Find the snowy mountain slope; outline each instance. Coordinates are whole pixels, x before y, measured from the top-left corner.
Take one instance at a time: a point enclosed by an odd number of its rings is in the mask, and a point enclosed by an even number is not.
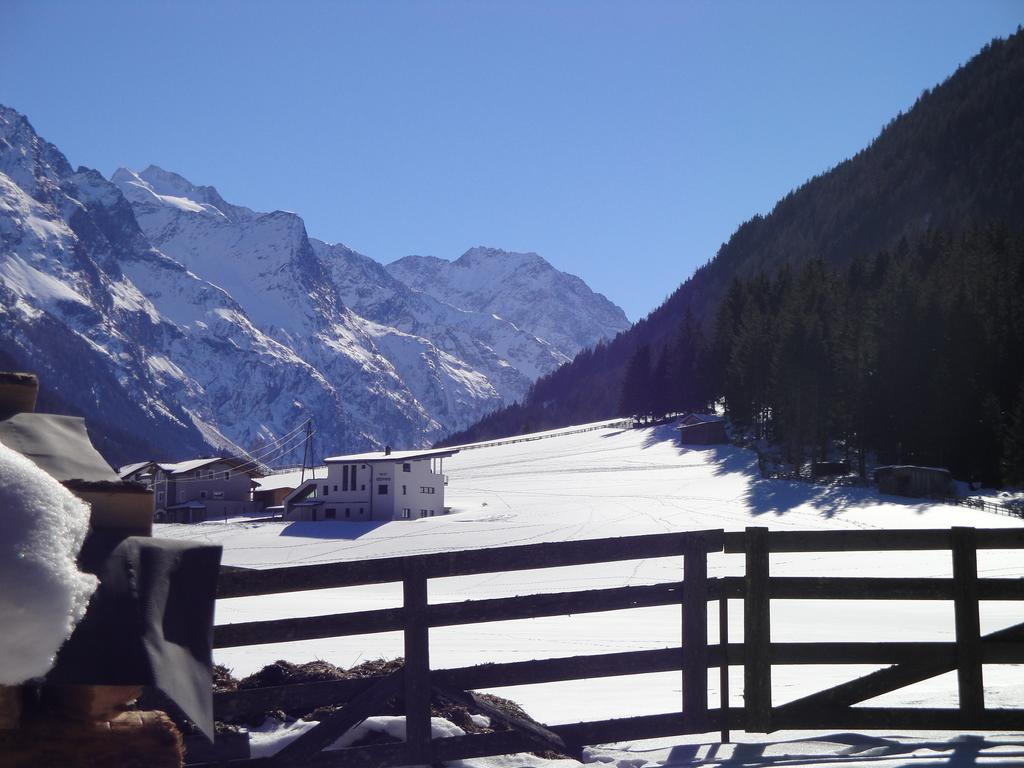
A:
[[[0,347],[6,364],[38,372],[48,393],[72,410],[88,417],[94,438],[112,462],[153,455],[191,455],[255,446],[289,431],[312,412],[341,444],[366,445],[369,441],[357,433],[336,389],[293,351],[259,332],[231,297],[151,247],[119,189],[92,170],[73,172],[61,155],[38,140],[25,119],[12,110],[0,110],[0,164],[27,182],[40,198],[32,197],[5,174],[0,174],[0,277]]]
[[[493,387],[466,374],[460,361],[442,360],[431,341],[396,332],[391,334],[346,307],[332,274],[306,234],[301,217],[281,211],[263,214],[226,204],[211,187],[195,187],[181,177],[151,166],[139,174],[121,168],[112,178],[132,204],[137,220],[155,245],[193,271],[200,273],[235,299],[252,323],[269,337],[292,350],[341,391],[357,430],[371,443],[422,444],[435,439],[453,423],[462,423],[497,406],[503,400]]]
[[[340,244],[330,245],[311,238],[314,249],[331,271],[343,302],[361,315],[377,323],[393,327],[403,332],[429,339],[439,348],[451,354],[485,374],[507,403],[522,395],[533,380],[571,359],[572,350],[563,350],[490,313],[456,308],[426,293],[413,290],[396,278],[381,264]]]
[[[469,250],[453,262],[434,257],[408,256],[386,265],[391,274],[414,289],[459,308],[495,315],[548,342],[570,357],[600,339],[609,339],[630,327],[630,323],[620,308],[600,294],[595,293],[578,277],[559,271],[535,253],[515,253],[492,248],[477,247]]]
[[[115,464],[150,455],[168,459],[217,451],[259,449],[312,416],[321,448],[337,453],[385,444],[423,446],[524,394],[534,378],[569,360],[559,348],[491,314],[459,309],[407,287],[377,263],[343,246],[310,239],[300,216],[282,211],[262,213],[228,203],[213,187],[194,185],[183,177],[152,166],[139,173],[120,169],[110,182],[86,167],[74,170],[57,148],[40,138],[21,114],[0,106],[0,362],[41,373],[46,401],[88,417],[98,444]]]
[[[727,446],[698,450],[681,448],[672,427],[640,429],[604,429],[463,451],[445,462],[449,516],[376,524],[333,522],[208,523],[197,526],[159,526],[160,535],[223,543],[225,563],[249,567],[302,565],[519,544],[720,528],[733,531],[756,525],[778,530],[896,529],[946,528],[955,525],[985,528],[1020,527],[1024,521],[967,508],[878,495],[873,489],[820,486],[759,478],[756,454]],[[677,606],[431,629],[431,663],[440,668],[482,663],[679,646],[680,614]],[[773,604],[772,635],[778,642],[953,640],[952,604],[940,602],[780,601]],[[678,673],[514,687],[497,692],[515,700],[534,716],[548,723],[675,711],[680,707]],[[677,557],[586,566],[510,572],[431,581],[431,603],[580,589],[677,582],[683,568]],[[327,614],[342,601],[349,611],[388,608],[402,604],[400,583],[219,602],[217,623]],[[772,556],[772,575],[950,576],[949,552],[793,554]],[[357,660],[402,655],[398,633],[219,650],[217,657],[241,676],[281,657],[298,662],[320,657],[347,668]],[[868,669],[785,667],[776,670],[775,697],[781,703]],[[945,706],[956,702],[955,674],[894,694],[887,704]],[[1016,705],[1024,694],[1024,670],[1001,668],[987,695],[989,706]],[[1024,577],[1024,568],[1014,551],[986,551],[979,560],[980,576]],[[983,633],[1019,622],[1019,608],[1007,603],[986,603],[981,619]],[[716,555],[709,558],[709,575],[737,575],[743,557]],[[730,632],[733,639],[742,637],[742,610],[732,603]],[[733,689],[736,707],[741,700],[742,670],[737,666]],[[717,702],[716,675],[709,696]]]
[[[53,396],[77,412],[96,416],[91,426],[98,445],[115,456],[118,444],[125,453],[142,448],[147,442],[138,436],[159,432],[187,449],[198,450],[209,446],[183,408],[163,397],[145,362],[145,352],[133,341],[131,331],[162,333],[171,331],[155,322],[152,308],[116,267],[115,253],[130,251],[144,241],[139,233],[119,232],[116,223],[125,210],[108,210],[93,188],[99,174],[74,173],[62,155],[35,135],[26,119],[14,111],[0,107],[0,348],[6,363],[38,372]],[[95,198],[95,204],[86,206],[76,196]]]

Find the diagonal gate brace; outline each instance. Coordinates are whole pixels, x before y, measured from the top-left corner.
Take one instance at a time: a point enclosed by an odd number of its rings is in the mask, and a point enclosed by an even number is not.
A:
[[[834,687],[779,706],[774,711],[779,715],[792,716],[825,708],[832,709],[849,707],[857,703],[879,696],[956,669],[959,664],[954,654],[950,656],[941,655],[926,657],[916,661],[897,664]],[[990,634],[981,638],[983,644],[990,642],[1024,642],[1024,622]]]

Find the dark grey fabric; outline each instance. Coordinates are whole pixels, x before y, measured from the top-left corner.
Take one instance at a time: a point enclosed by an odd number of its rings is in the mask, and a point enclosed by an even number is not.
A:
[[[60,482],[71,480],[102,481],[119,482],[120,478],[93,446],[87,433],[84,419],[70,416],[33,413],[21,413],[0,421],[0,442],[27,457]]]
[[[57,661],[46,682],[68,684],[119,685],[151,685],[161,690],[208,738],[213,739],[212,686],[211,674],[214,603],[222,547],[143,537],[130,537],[119,542],[108,535],[92,534],[82,551],[82,568],[96,572],[101,582],[88,607],[88,611],[58,655]]]

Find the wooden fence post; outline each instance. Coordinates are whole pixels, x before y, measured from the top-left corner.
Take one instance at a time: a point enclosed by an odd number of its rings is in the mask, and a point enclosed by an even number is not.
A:
[[[744,685],[745,731],[766,733],[771,730],[771,669],[770,646],[770,607],[768,529],[763,527],[746,527],[744,626]]]
[[[428,764],[432,763],[430,706],[431,698],[429,655],[429,630],[426,619],[427,603],[427,582],[420,559],[410,558],[405,561],[403,579],[403,600],[405,616],[404,643],[405,662],[404,689],[406,728],[406,739],[410,762],[414,764]]]
[[[984,712],[984,696],[978,595],[977,554],[974,528],[953,527],[951,531],[954,586],[954,603],[958,672],[958,686],[960,710],[967,720],[976,721]]]
[[[719,600],[719,643],[721,658],[719,671],[720,695],[720,706],[722,722],[720,737],[722,743],[730,743],[730,727],[729,714],[730,696],[729,663],[728,651],[729,641],[728,614],[728,595],[722,595]]]
[[[708,679],[707,611],[708,593],[707,568],[707,549],[705,541],[701,537],[689,536],[684,546],[684,569],[682,618],[683,662],[683,713],[687,731],[699,733],[707,729],[708,709],[707,685]]]

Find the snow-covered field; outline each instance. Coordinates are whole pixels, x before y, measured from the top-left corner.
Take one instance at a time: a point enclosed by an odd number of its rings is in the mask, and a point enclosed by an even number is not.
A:
[[[679,447],[669,426],[638,430],[606,429],[465,451],[446,462],[450,516],[385,524],[254,522],[240,520],[189,526],[158,525],[156,535],[221,543],[227,565],[274,567],[507,545],[673,531],[758,526],[782,529],[997,527],[1021,525],[1023,521],[966,508],[881,497],[867,489],[831,488],[757,478],[755,456],[729,446],[702,450]],[[431,664],[437,668],[568,655],[668,647],[680,643],[679,606],[431,629]],[[916,640],[953,640],[951,602],[773,601],[772,638],[778,642]],[[552,723],[674,711],[680,709],[680,675],[665,673],[501,689],[493,691],[518,701],[535,718]],[[964,754],[975,764],[997,758],[1024,765],[1024,746],[993,746],[996,741],[952,741],[943,733],[923,747],[920,733],[912,744],[893,738],[883,743],[835,736],[786,746],[770,736],[738,737],[767,743],[761,762],[825,765],[830,754],[842,765],[874,755],[869,765],[957,765]],[[681,561],[671,558],[434,580],[429,587],[431,603],[575,589],[661,583],[681,578]],[[220,601],[217,624],[392,607],[402,603],[398,584]],[[772,555],[771,572],[777,575],[951,576],[948,552]],[[300,661],[322,658],[344,667],[369,658],[401,656],[401,635],[385,634],[221,650],[215,656],[241,677],[278,658]],[[593,759],[632,766],[707,759],[725,765],[758,764],[751,749],[697,747],[706,736],[590,750]],[[776,705],[872,670],[873,666],[827,667],[774,667],[773,698]],[[873,705],[955,705],[956,677],[951,673],[872,701]],[[1024,700],[1024,670],[1015,666],[986,666],[986,705],[1012,707]],[[981,551],[978,564],[981,576],[1024,576],[1020,552]],[[1021,622],[1021,603],[983,604],[983,633]],[[741,573],[740,556],[713,555],[708,563],[711,576]],[[731,605],[730,639],[742,636],[742,609],[738,602]],[[734,668],[731,705],[742,705],[741,669]],[[712,675],[710,703],[718,703],[717,676]],[[712,620],[710,641],[716,642],[717,619]],[[922,750],[936,759],[921,762]]]

